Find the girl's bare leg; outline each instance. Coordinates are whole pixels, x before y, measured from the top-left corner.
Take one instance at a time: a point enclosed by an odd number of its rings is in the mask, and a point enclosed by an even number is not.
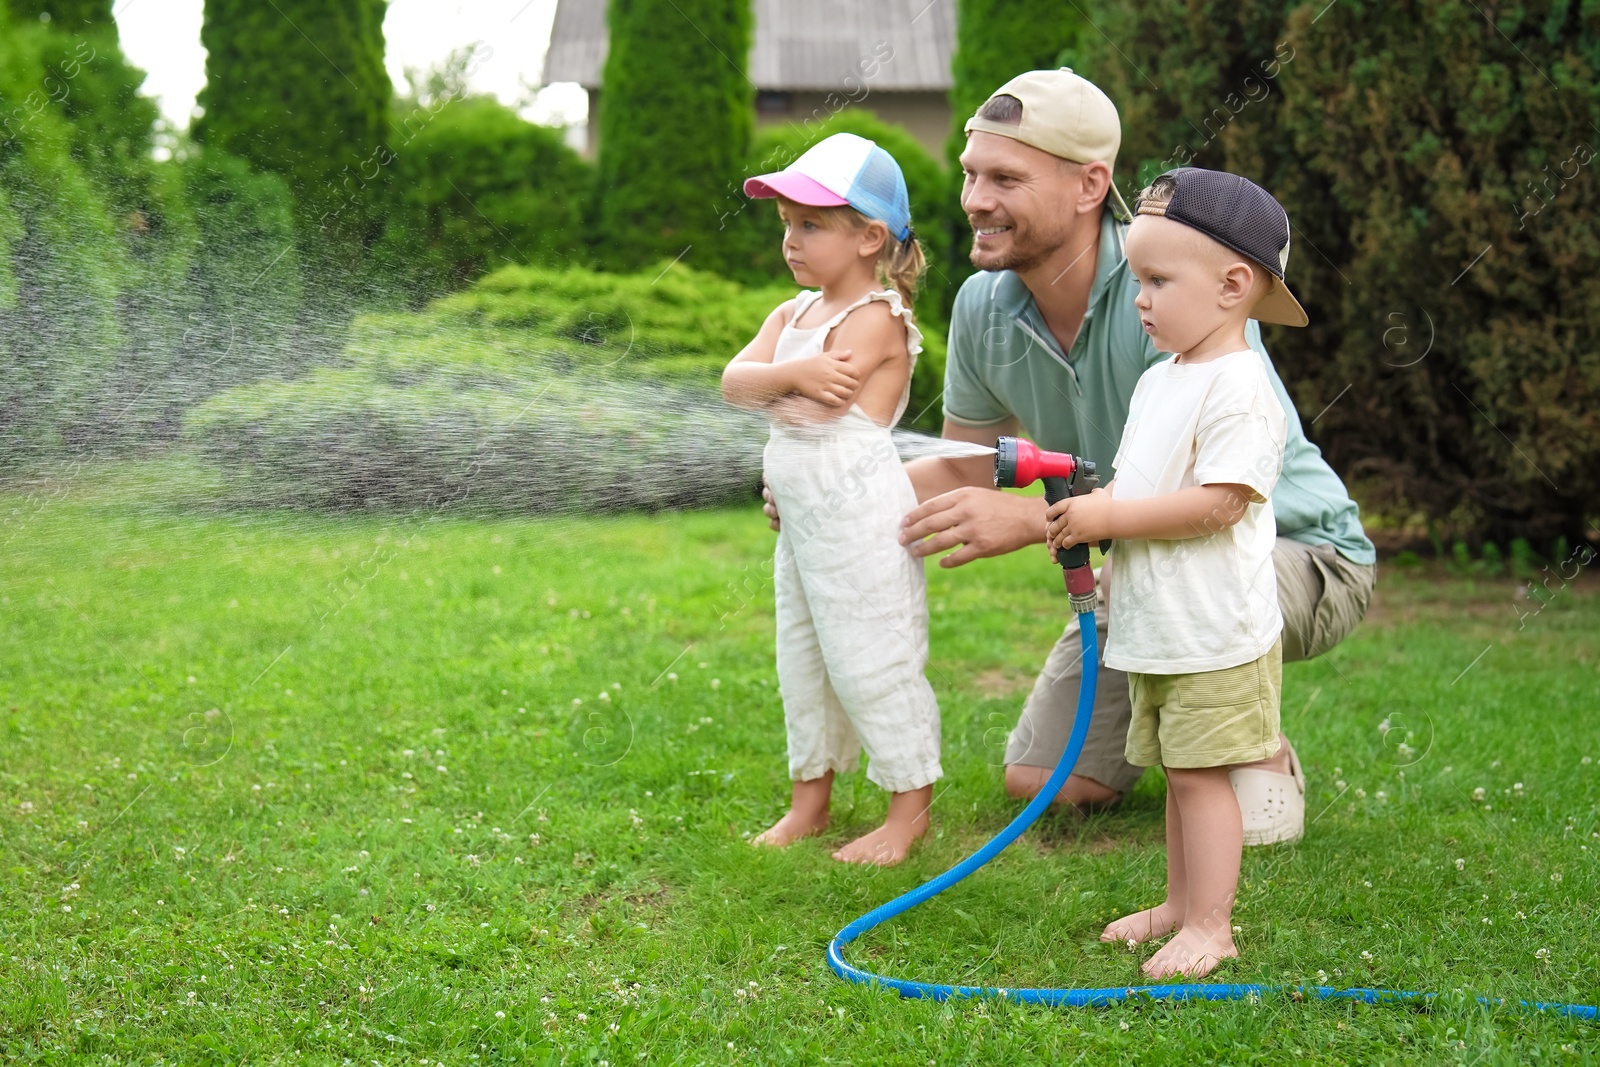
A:
[[[933,784],[918,789],[892,794],[888,814],[883,826],[849,843],[834,853],[833,858],[840,861],[885,866],[897,864],[905,858],[913,842],[925,832],[929,824],[929,812],[933,795]]]
[[[828,825],[833,772],[829,771],[819,778],[793,782],[791,808],[776,824],[753,839],[751,844],[784,847],[799,839],[822,832]]]

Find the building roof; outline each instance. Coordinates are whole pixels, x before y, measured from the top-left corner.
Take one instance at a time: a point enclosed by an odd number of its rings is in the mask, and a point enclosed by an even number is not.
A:
[[[951,58],[954,46],[954,0],[754,0],[754,40],[747,74],[757,90],[839,90],[849,78],[861,79],[861,61],[874,62],[878,69],[869,82],[874,91],[947,91],[951,85]],[[587,89],[599,89],[608,47],[605,0],[558,0],[549,49],[546,55],[541,84],[576,82]]]

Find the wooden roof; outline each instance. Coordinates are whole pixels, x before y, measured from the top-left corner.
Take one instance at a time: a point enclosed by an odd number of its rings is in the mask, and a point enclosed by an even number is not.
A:
[[[754,40],[747,73],[755,88],[763,90],[828,90],[840,88],[848,77],[860,78],[863,59],[879,67],[867,84],[881,91],[949,90],[956,0],[754,0]],[[576,82],[588,89],[599,88],[608,47],[605,0],[558,0],[549,49],[546,55],[541,84]]]

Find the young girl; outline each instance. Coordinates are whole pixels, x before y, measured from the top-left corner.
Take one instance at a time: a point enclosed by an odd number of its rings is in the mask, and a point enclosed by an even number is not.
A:
[[[798,284],[815,287],[774,309],[756,337],[725,369],[722,392],[729,403],[769,413],[773,423],[764,458],[765,478],[783,516],[774,561],[777,623],[777,669],[784,704],[793,792],[790,812],[754,841],[779,847],[826,829],[833,774],[855,769],[861,747],[868,755],[867,778],[892,793],[885,825],[834,852],[836,860],[884,865],[898,863],[927,827],[933,782],[941,777],[938,706],[924,673],[928,644],[924,568],[897,540],[900,520],[917,502],[889,435],[907,404],[911,373],[922,339],[909,310],[924,258],[910,227],[908,195],[899,166],[883,148],[854,134],[835,134],[818,143],[783,171],[746,180],[746,196],[776,199],[784,227],[783,253]]]

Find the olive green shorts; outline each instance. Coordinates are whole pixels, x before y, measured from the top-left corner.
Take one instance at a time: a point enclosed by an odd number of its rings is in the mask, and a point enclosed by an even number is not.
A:
[[[1214,671],[1168,675],[1128,673],[1131,716],[1124,756],[1134,766],[1160,766],[1176,768],[1210,768],[1263,760],[1275,754],[1279,747],[1282,644],[1281,637],[1265,655],[1243,664]]]
[[[1280,536],[1273,551],[1279,602],[1284,621],[1283,658],[1290,663],[1327,653],[1354,629],[1366,611],[1373,591],[1376,567],[1347,561],[1328,545],[1308,545]],[[1052,769],[1062,756],[1074,726],[1083,671],[1078,625],[1083,616],[1075,616],[1050,654],[1008,739],[1003,763]],[[1124,759],[1130,712],[1125,674],[1103,665],[1103,654],[1108,641],[1108,611],[1103,605],[1094,614],[1101,656],[1097,695],[1088,734],[1074,772],[1126,795],[1146,770]],[[1110,582],[1114,594],[1114,572]]]

